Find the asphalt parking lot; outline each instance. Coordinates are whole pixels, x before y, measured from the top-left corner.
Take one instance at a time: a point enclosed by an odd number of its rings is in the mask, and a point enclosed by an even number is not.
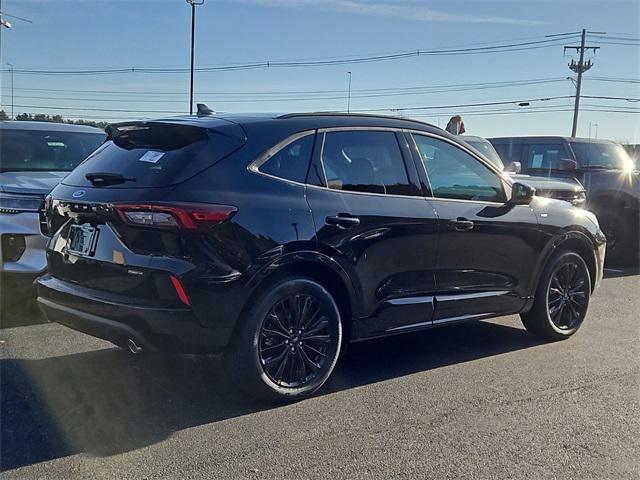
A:
[[[106,343],[50,323],[0,329],[1,377],[1,458],[3,479],[24,478],[280,478],[462,478],[601,479],[640,478],[640,276],[637,270],[611,271],[592,301],[590,314],[581,331],[568,341],[543,344],[527,334],[515,316],[355,345],[340,363],[330,383],[315,397],[290,406],[266,405],[243,397],[224,381],[218,358],[177,357],[161,359],[130,356]]]

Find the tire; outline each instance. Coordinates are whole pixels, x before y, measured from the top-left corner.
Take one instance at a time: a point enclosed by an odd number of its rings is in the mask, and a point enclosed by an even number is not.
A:
[[[604,213],[598,216],[599,222],[607,240],[607,245],[605,257],[607,264],[612,265],[621,265],[631,262],[632,247],[634,243],[634,233],[637,238],[637,231],[634,230],[633,222],[628,221],[620,215],[615,213]]]
[[[279,282],[260,294],[241,321],[232,350],[227,356],[238,387],[251,395],[270,401],[291,402],[310,396],[324,384],[332,373],[340,354],[342,341],[342,328],[340,312],[332,296],[322,285],[308,278],[296,277]]]
[[[557,254],[548,262],[541,276],[535,295],[534,304],[531,310],[521,315],[521,319],[527,331],[540,338],[547,340],[560,340],[568,338],[579,329],[586,316],[589,304],[591,289],[591,281],[588,269],[582,257],[571,251],[564,251]]]

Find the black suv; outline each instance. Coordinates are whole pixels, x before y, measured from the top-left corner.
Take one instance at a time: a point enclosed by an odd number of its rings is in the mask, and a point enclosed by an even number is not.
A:
[[[585,317],[591,293],[602,277],[605,242],[594,215],[562,201],[535,197],[532,188],[514,182],[483,157],[441,129],[416,121],[374,116],[326,114],[293,114],[278,116],[198,116],[111,125],[107,130],[110,139],[54,189],[47,203],[47,218],[52,236],[48,245],[49,274],[38,280],[38,302],[48,319],[112,342],[136,353],[142,349],[193,353],[223,351],[238,384],[256,394],[278,399],[297,399],[316,391],[330,376],[344,343],[519,312],[528,331],[547,339],[563,339],[576,332]]]
[[[636,259],[639,251],[640,215],[640,176],[628,154],[622,146],[613,141],[562,137],[505,137],[489,139],[505,162],[521,162],[522,172],[530,175],[566,179],[576,179],[585,186],[587,194],[586,208],[596,213],[607,239],[607,260],[614,264],[626,263]]]

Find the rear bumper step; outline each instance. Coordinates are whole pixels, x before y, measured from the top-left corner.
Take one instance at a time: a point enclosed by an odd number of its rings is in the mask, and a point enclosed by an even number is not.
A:
[[[107,341],[127,349],[131,340],[144,350],[164,351],[178,353],[211,353],[221,351],[224,347],[214,328],[202,327],[191,310],[187,308],[177,309],[146,305],[134,305],[96,297],[86,289],[57,279],[46,274],[37,281],[38,305],[48,320]]]
[[[46,299],[38,297],[37,301],[40,308],[48,321],[57,323],[86,334],[109,341],[124,348],[128,348],[127,345],[129,339],[133,340],[139,345],[146,349],[156,349],[151,344],[132,328],[121,323],[57,304]]]

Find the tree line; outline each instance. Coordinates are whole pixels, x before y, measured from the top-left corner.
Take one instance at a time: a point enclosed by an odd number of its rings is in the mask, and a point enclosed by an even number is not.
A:
[[[63,118],[61,115],[35,114],[23,113],[16,115],[15,120],[18,121],[39,121],[57,123],[61,123],[79,125],[84,125],[97,127],[102,129],[106,128],[109,124],[108,122],[99,122],[80,119],[76,120]],[[0,121],[9,120],[11,119],[4,110],[0,110]]]

